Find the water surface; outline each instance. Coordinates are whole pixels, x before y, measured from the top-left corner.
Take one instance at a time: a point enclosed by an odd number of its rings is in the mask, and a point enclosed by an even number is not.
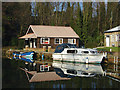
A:
[[[50,69],[50,71],[54,71],[59,75],[62,77],[67,77],[72,79],[68,80],[52,81],[38,82],[34,82],[30,83],[24,71],[20,69],[20,67],[25,69],[25,68],[29,71],[37,71],[37,73],[43,73],[40,70],[40,65],[43,65],[40,63],[35,64],[28,62],[26,62],[21,60],[17,60],[13,59],[3,58],[2,61],[2,88],[29,88],[34,90],[36,88],[80,88],[78,89],[87,88],[119,88],[120,86],[120,82],[112,79],[99,73],[96,73],[96,75],[92,77],[87,77],[74,75],[72,75],[76,73],[71,74],[65,75],[64,75],[63,71],[61,74],[61,70],[69,69],[70,70],[74,70],[81,71],[78,69],[81,69],[85,71],[90,73],[90,67],[92,66],[87,65],[83,65],[83,68],[76,68],[82,66],[81,64],[77,64],[77,65],[73,63],[68,64],[60,62],[58,67],[52,66],[53,64],[53,62],[49,63],[42,63],[45,64],[49,65],[53,68]],[[110,72],[110,68],[107,70],[109,66],[101,65],[98,65],[94,67],[98,67],[100,66],[100,68],[103,72],[108,71]],[[118,71],[117,70],[119,76],[119,69]],[[115,66],[110,66],[112,68]],[[96,72],[97,71],[91,70],[92,71]],[[70,71],[67,72],[71,73]],[[58,73],[57,71],[58,69]]]

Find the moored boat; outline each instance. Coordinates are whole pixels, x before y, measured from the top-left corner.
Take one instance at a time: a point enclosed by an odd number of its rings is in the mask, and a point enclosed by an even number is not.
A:
[[[52,56],[53,58],[53,60],[62,61],[73,62],[88,63],[101,63],[103,58],[105,55],[100,53],[98,53],[96,49],[78,48],[72,44],[64,43],[62,44],[61,44],[57,46],[55,51]]]

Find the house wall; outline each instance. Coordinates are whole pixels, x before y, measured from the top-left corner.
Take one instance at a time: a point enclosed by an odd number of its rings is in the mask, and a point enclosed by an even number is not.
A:
[[[48,44],[40,44],[40,39],[42,38],[37,38],[37,48],[43,48],[43,46],[46,46],[47,49],[49,45],[50,46],[52,47],[50,48],[57,48],[55,47],[59,45],[60,44],[55,44],[54,39],[56,38],[50,38],[50,43]],[[75,38],[76,40],[76,46],[79,47],[79,38]],[[63,38],[63,43],[68,43],[68,38]]]
[[[120,46],[120,41],[116,41],[116,35],[120,34],[120,32],[111,32],[109,33],[104,33],[104,46],[106,46],[106,35],[109,35],[110,42],[110,46],[111,48],[114,43],[115,46],[116,47]],[[112,38],[112,36],[110,35],[115,35],[113,36],[114,40],[115,41],[111,40]]]

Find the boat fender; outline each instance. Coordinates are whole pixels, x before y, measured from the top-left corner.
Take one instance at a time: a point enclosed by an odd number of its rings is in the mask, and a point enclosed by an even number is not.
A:
[[[16,53],[15,52],[14,57],[16,57]]]
[[[86,59],[86,63],[90,62],[89,61],[87,56]]]
[[[42,55],[42,60],[44,60],[44,55]]]
[[[88,64],[86,64],[86,70],[90,69],[89,68]]]
[[[19,56],[20,60],[21,58],[21,53]]]

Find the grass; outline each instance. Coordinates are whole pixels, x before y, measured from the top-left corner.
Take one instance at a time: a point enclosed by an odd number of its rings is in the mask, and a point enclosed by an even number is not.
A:
[[[120,52],[120,47],[105,47],[103,48],[97,48],[98,51],[108,51],[109,52],[111,48],[112,50],[112,52]]]
[[[20,50],[24,48],[20,48],[16,46],[5,46],[7,47],[2,47],[3,50],[5,50],[14,49],[12,50],[19,49]]]

